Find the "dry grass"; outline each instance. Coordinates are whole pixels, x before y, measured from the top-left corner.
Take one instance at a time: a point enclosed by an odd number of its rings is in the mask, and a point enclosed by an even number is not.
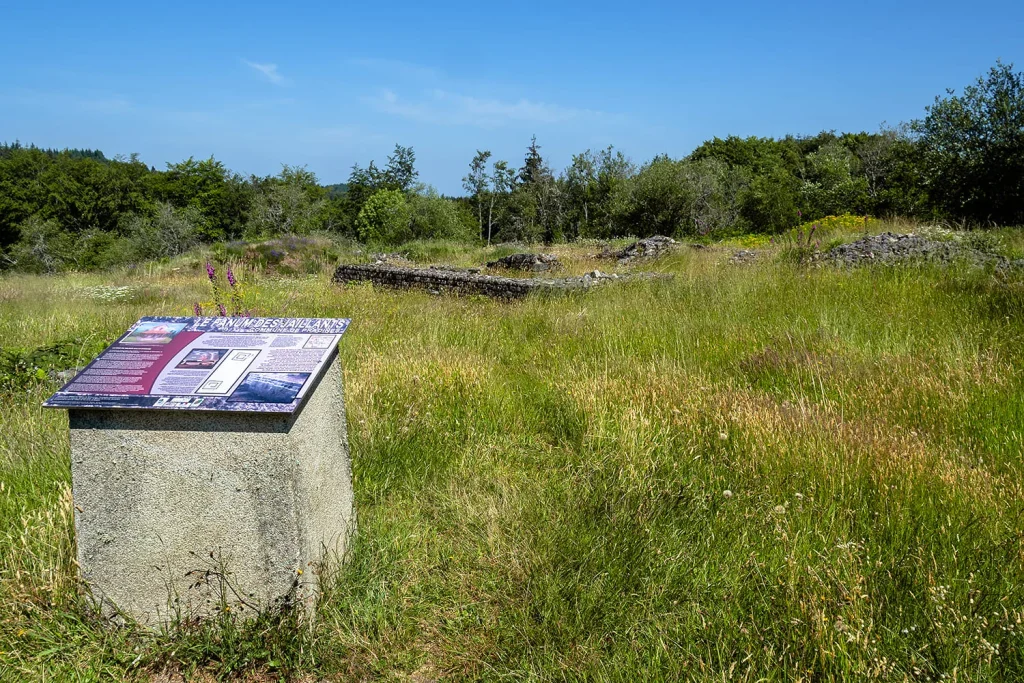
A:
[[[159,636],[110,630],[94,620],[76,585],[65,417],[39,408],[53,381],[4,398],[0,418],[0,679],[276,680],[593,679],[607,680],[1019,680],[1023,674],[1024,560],[1022,465],[1024,422],[1024,297],[1020,283],[970,271],[911,269],[806,270],[768,256],[752,267],[732,267],[726,249],[686,250],[650,266],[676,275],[669,283],[631,283],[596,294],[513,303],[331,285],[326,274],[287,278],[250,273],[252,304],[269,315],[352,317],[343,345],[360,530],[351,560],[323,597],[315,624],[299,627],[272,615],[247,625],[219,623]],[[192,262],[130,275],[0,279],[0,346],[34,347],[73,337],[102,344],[142,314],[184,314],[204,292]],[[562,247],[571,271],[610,267],[589,259],[594,247]],[[89,288],[116,284],[132,288],[124,297]]]

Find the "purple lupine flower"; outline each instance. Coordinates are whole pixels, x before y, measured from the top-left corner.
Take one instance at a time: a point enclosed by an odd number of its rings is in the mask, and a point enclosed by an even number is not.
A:
[[[206,269],[208,277],[211,281],[215,281],[215,270],[211,263],[208,260],[206,264]]]
[[[227,317],[227,312],[226,308],[224,304],[218,303],[218,307],[220,316],[223,317]]]
[[[234,276],[231,268],[229,267],[226,274],[227,280],[230,286],[233,288],[236,286],[237,282],[235,276]]]
[[[199,302],[195,302],[193,306],[193,312],[196,317],[202,317],[202,307]]]

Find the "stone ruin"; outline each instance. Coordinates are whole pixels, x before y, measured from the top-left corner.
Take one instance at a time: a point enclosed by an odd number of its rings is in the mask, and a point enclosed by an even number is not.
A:
[[[487,268],[540,272],[559,269],[561,264],[557,256],[551,254],[515,253],[487,263]]]
[[[892,264],[910,261],[930,262],[943,265],[958,262],[978,267],[992,266],[999,270],[1010,268],[1024,268],[1024,259],[1012,260],[1000,255],[981,251],[953,241],[938,240],[919,235],[887,232],[845,244],[839,245],[823,253],[815,255],[812,260],[837,265],[850,266],[868,263],[879,263]]]
[[[401,289],[419,288],[435,293],[478,294],[506,300],[521,299],[532,293],[565,293],[573,291],[585,291],[595,286],[622,280],[670,278],[672,276],[640,273],[625,276],[603,273],[596,270],[582,276],[553,279],[535,278],[515,278],[480,274],[467,269],[447,269],[439,267],[417,268],[406,268],[383,264],[343,264],[338,267],[333,278],[335,283],[369,282],[375,285]]]
[[[613,251],[606,247],[602,253],[597,255],[598,258],[616,258],[621,266],[638,259],[644,259],[655,258],[673,249],[677,243],[673,238],[659,235],[641,239],[618,251]]]

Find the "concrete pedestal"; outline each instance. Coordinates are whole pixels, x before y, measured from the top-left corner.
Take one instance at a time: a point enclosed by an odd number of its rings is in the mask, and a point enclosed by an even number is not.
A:
[[[337,566],[355,524],[341,369],[336,358],[296,414],[246,414],[192,411],[73,409],[69,413],[76,534],[81,575],[107,614],[123,613],[148,626],[166,624],[177,615],[206,617],[227,608],[243,615],[290,600],[310,608],[315,597],[321,561]]]

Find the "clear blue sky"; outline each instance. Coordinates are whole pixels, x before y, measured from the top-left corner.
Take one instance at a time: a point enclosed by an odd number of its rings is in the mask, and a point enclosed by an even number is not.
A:
[[[382,162],[396,142],[415,147],[421,178],[444,192],[457,193],[469,159],[479,147],[518,164],[533,133],[553,168],[563,168],[575,152],[613,144],[638,162],[662,152],[681,157],[712,136],[810,134],[823,130],[876,130],[880,123],[915,119],[947,87],[961,89],[1000,59],[1024,69],[1024,2],[820,2],[582,3],[578,5],[511,2],[437,3],[396,1],[363,3],[9,2],[3,8],[4,39],[0,44],[0,139],[54,147],[96,147],[111,155],[138,152],[144,161],[161,169],[166,162],[213,155],[241,173],[275,174],[283,163],[308,166],[324,182],[344,182],[353,163]]]

